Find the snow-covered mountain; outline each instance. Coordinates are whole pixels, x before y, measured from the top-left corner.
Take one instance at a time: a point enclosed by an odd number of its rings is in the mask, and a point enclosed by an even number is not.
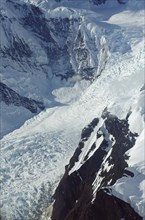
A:
[[[86,127],[82,130],[81,139],[77,148],[66,169],[65,173],[56,190],[54,197],[55,201],[53,206],[52,219],[82,220],[97,219],[107,220],[114,219],[143,219],[144,213],[144,194],[145,172],[144,155],[142,154],[144,151],[144,138],[143,127],[145,108],[143,105],[145,97],[145,91],[142,91],[139,98],[137,105],[131,114],[130,111],[125,119],[120,120],[114,115],[112,115],[105,109],[100,119],[96,118]],[[139,126],[135,126],[137,122]]]
[[[85,15],[81,15],[80,11],[63,7],[59,7],[53,10],[49,10],[47,13],[33,4],[24,3],[19,1],[7,1],[9,0],[1,2],[1,67],[1,79],[4,84],[22,96],[26,96],[28,98],[43,102],[46,107],[56,105],[52,92],[55,88],[67,86],[66,81],[71,80],[71,83],[83,79],[92,80],[101,73],[100,64],[103,69],[107,58],[107,47],[104,40],[100,37],[105,34],[105,30],[103,27],[99,28],[96,23],[97,34],[89,31],[88,22],[90,21],[85,21]],[[20,126],[26,120],[33,116],[25,110],[23,114],[23,118],[16,120],[17,111],[20,109],[18,108],[11,109],[11,124],[6,120],[9,109],[5,111],[6,106],[2,104],[2,113],[5,119],[2,126],[2,135],[4,135]],[[122,35],[121,30],[119,35]]]
[[[66,0],[59,1],[35,0],[26,1],[2,0],[0,5],[1,9],[1,85],[1,148],[1,218],[13,220],[54,219],[62,220],[67,219],[96,219],[98,215],[103,219],[115,220],[126,219],[143,219],[145,202],[143,193],[145,180],[144,165],[144,139],[143,135],[144,129],[144,50],[143,45],[144,29],[144,0],[126,0],[124,5],[115,0],[98,1]],[[102,206],[106,211],[105,218]]]

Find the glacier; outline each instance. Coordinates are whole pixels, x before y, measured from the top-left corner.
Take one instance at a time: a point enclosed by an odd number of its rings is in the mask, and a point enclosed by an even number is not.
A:
[[[143,0],[127,0],[125,4],[119,6],[117,1],[112,2],[97,6],[87,1],[82,1],[78,3],[71,1],[26,1],[3,0],[1,4],[1,65],[0,69],[1,81],[20,96],[43,103],[46,109],[33,113],[22,106],[8,105],[2,100],[1,105],[1,127],[2,131],[1,148],[1,214],[2,219],[10,220],[49,219],[47,215],[47,208],[54,202],[52,197],[70,159],[78,145],[83,128],[97,117],[101,117],[103,110],[107,107],[108,111],[115,115],[121,120],[131,111],[132,113],[129,118],[130,130],[139,135],[134,147],[127,152],[130,157],[129,164],[130,170],[135,172],[135,179],[124,177],[118,180],[112,188],[113,195],[129,203],[145,219],[143,207],[145,202],[143,198],[144,176],[144,158],[139,156],[144,153],[143,143],[144,119],[144,103],[143,92],[140,91],[143,86],[144,80],[144,4]],[[123,194],[124,184],[128,193]],[[93,139],[86,147],[88,151]],[[141,186],[137,190],[135,184]],[[132,191],[128,190],[132,184]],[[130,197],[134,196],[135,200]]]

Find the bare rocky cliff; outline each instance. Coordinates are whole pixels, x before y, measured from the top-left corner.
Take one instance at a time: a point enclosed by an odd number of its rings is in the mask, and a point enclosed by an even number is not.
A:
[[[4,102],[5,104],[9,106],[9,105],[13,105],[18,107],[20,106],[25,108],[29,110],[30,112],[35,113],[40,112],[38,111],[44,110],[45,107],[43,103],[42,102],[27,98],[28,97],[24,97],[20,95],[13,90],[9,88],[9,87],[4,84],[0,82],[0,102]]]
[[[128,123],[128,119],[120,120],[106,111],[102,116],[104,123],[99,127],[99,119],[95,119],[82,131],[81,140],[78,147],[70,161],[69,165],[66,167],[66,171],[55,193],[54,198],[55,199],[52,217],[52,220],[111,220],[118,220],[123,219],[132,220],[130,219],[138,220],[142,219],[133,209],[130,205],[120,199],[115,197],[111,192],[110,186],[114,185],[117,180],[123,176],[134,176],[134,174],[127,169],[128,166],[126,160],[128,159],[125,152],[134,146],[137,134],[133,134],[129,129]],[[85,153],[85,144],[92,138],[92,134],[95,130],[96,140]],[[102,138],[102,140],[97,147],[98,140]],[[94,129],[98,126],[97,130]]]

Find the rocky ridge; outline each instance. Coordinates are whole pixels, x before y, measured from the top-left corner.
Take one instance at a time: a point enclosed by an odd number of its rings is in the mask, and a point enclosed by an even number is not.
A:
[[[42,110],[44,110],[45,107],[43,103],[38,101],[36,101],[32,99],[27,98],[20,95],[13,90],[9,88],[9,87],[4,84],[0,82],[0,102],[4,102],[7,105],[21,106],[27,109],[31,112],[33,113],[37,113]]]
[[[116,116],[112,115],[105,110],[102,116],[102,119],[95,119],[82,131],[81,140],[68,166],[66,166],[66,171],[54,195],[55,202],[53,207],[52,220],[76,220],[97,220],[95,219],[103,220],[110,219],[119,220],[124,218],[128,220],[133,219],[139,220],[142,219],[131,207],[130,205],[116,197],[111,192],[111,186],[114,185],[117,180],[123,176],[134,176],[134,174],[127,169],[128,165],[127,163],[128,157],[125,153],[134,146],[137,135],[132,133],[129,129],[128,119],[129,115],[123,120],[118,119]],[[92,134],[95,135],[94,143],[93,141],[89,147],[90,141],[88,140],[92,138]],[[98,122],[102,120],[101,125]]]

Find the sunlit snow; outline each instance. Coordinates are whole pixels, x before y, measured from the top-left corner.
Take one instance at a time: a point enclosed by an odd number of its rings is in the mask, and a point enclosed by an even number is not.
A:
[[[14,123],[14,131],[4,137],[1,141],[1,195],[2,205],[1,203],[2,214],[9,219],[21,219],[20,214],[29,216],[32,220],[36,216],[32,214],[39,208],[40,212],[49,206],[52,201],[51,197],[61,177],[64,172],[64,168],[78,145],[82,129],[96,117],[100,117],[106,105],[111,113],[115,114],[120,118],[125,118],[130,109],[133,112],[129,119],[130,123],[130,129],[139,134],[136,144],[128,153],[130,157],[128,164],[130,170],[134,171],[135,177],[124,177],[115,184],[113,190],[114,195],[130,203],[140,215],[144,215],[143,207],[145,203],[143,194],[144,186],[144,170],[143,125],[142,107],[135,104],[139,98],[139,103],[143,103],[140,90],[143,85],[144,71],[143,30],[142,24],[144,16],[139,3],[136,11],[132,9],[130,1],[125,12],[117,9],[111,5],[113,14],[107,14],[103,7],[99,5],[99,11],[95,12],[96,6],[93,12],[87,11],[87,5],[82,12],[82,17],[84,17],[84,24],[88,27],[87,31],[92,31],[92,37],[96,35],[105,38],[105,48],[108,48],[107,57],[102,55],[102,60],[106,59],[106,62],[101,71],[101,76],[91,84],[84,81],[74,83],[78,78],[68,82],[61,82],[57,79],[52,79],[49,84],[45,77],[40,70],[30,76],[28,67],[19,78],[19,85],[17,82],[20,65],[19,67],[15,62],[10,64],[7,68],[1,67],[1,77],[2,81],[13,87],[23,95],[26,92],[28,96],[32,96],[39,99],[43,97],[45,103],[47,108],[34,117],[22,109],[22,123],[18,125]],[[41,50],[26,32],[19,27],[17,27],[21,33],[30,38],[29,42],[31,47],[36,47],[36,51],[37,59],[43,64],[49,61],[44,58],[45,54]],[[57,9],[47,15],[55,17],[55,12],[59,16],[64,16],[63,12],[65,11],[65,16],[70,16],[68,9],[62,8],[60,14]],[[47,11],[59,5],[52,2],[49,7],[46,1],[41,1],[40,5],[43,9],[47,4]],[[15,121],[5,120],[10,128]],[[3,46],[7,44],[6,38],[2,32],[3,42]],[[12,107],[11,115],[15,113],[16,109]],[[79,6],[74,6],[73,10],[82,5],[82,1]],[[91,143],[87,143],[86,148],[90,147]],[[101,139],[97,143],[98,146],[102,141]],[[31,1],[38,5],[38,1]],[[79,10],[76,14],[80,14],[82,10]],[[6,115],[10,118],[9,111]],[[81,164],[76,164],[78,169]],[[19,117],[19,111],[15,114]],[[73,5],[72,0],[69,6]],[[136,22],[138,20],[142,21],[140,23]],[[30,89],[28,85],[33,85]],[[131,22],[130,18],[134,18]],[[26,118],[30,120],[25,121]],[[11,128],[8,132],[13,130]]]

